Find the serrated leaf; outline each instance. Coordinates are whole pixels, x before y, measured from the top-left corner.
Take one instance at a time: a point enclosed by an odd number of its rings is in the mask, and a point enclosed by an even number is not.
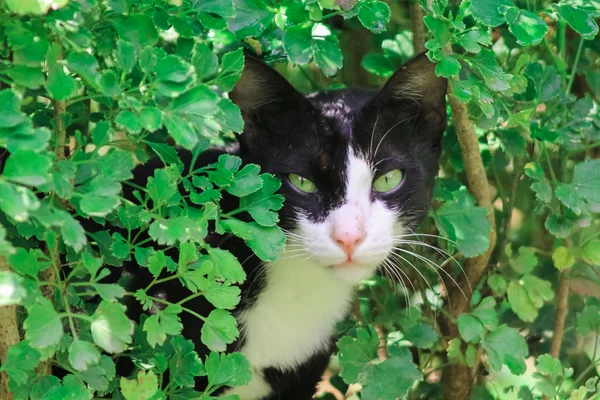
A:
[[[63,334],[63,328],[61,318],[50,301],[45,298],[40,298],[37,303],[31,306],[28,311],[28,315],[24,323],[25,333],[25,337],[29,342],[32,347],[41,348],[52,346],[58,344]]]
[[[528,356],[528,348],[524,337],[519,334],[516,330],[505,325],[502,325],[495,330],[487,334],[483,340],[482,345],[488,356],[488,361],[491,367],[498,372],[505,364],[511,372],[516,375],[520,375],[524,373],[526,369],[524,358]]]
[[[96,344],[109,353],[118,353],[124,351],[132,340],[133,327],[132,323],[125,314],[126,307],[121,304],[102,301],[92,317],[93,321],[91,325],[91,330],[93,339]]]
[[[78,371],[83,371],[98,363],[100,358],[100,352],[92,343],[81,340],[74,340],[69,348],[69,353],[68,358],[69,362],[74,369]]]
[[[226,351],[226,345],[232,343],[240,335],[236,323],[236,319],[228,312],[224,310],[215,309],[207,317],[201,329],[201,340],[211,351]]]

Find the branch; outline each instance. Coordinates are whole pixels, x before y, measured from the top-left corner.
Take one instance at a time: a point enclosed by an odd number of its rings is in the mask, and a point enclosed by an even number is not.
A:
[[[458,281],[458,285],[449,286],[448,303],[452,305],[450,313],[455,318],[468,311],[471,298],[470,283],[471,287],[476,287],[480,280],[487,266],[496,242],[496,233],[494,213],[488,182],[480,152],[479,145],[473,122],[469,119],[466,106],[457,99],[452,93],[451,86],[449,86],[448,97],[465,167],[469,191],[476,197],[480,206],[487,208],[487,218],[491,228],[489,234],[490,246],[484,254],[466,260],[464,267],[466,278],[462,276]],[[470,397],[474,379],[469,368],[465,365],[448,365],[443,371],[444,395],[445,400],[463,400]],[[446,334],[452,337],[460,337],[457,326],[445,316],[442,325]]]
[[[0,307],[0,363],[3,364],[6,358],[9,347],[19,342],[20,340],[17,321],[17,306],[8,306]],[[13,400],[13,395],[9,392],[8,385],[8,377],[4,372],[0,376],[0,399],[7,400]],[[6,259],[0,256],[0,271],[9,271],[10,268]]]
[[[425,51],[425,46],[426,36],[424,22],[424,15],[423,10],[420,5],[418,0],[413,0],[409,2],[409,11],[412,24],[413,40],[413,45],[415,54],[421,53]]]
[[[568,301],[570,286],[570,279],[568,271],[564,270],[560,274],[558,291],[556,296],[557,298],[555,323],[554,325],[553,336],[550,347],[550,355],[558,360],[564,333],[565,322],[568,311]]]

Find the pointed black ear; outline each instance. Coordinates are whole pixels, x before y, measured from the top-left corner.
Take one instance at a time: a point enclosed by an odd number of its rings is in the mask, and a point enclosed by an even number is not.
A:
[[[260,61],[254,58],[247,56],[241,77],[230,94],[230,98],[241,110],[245,118],[251,118],[261,114],[266,109],[280,108],[283,106],[297,105],[308,106],[309,102],[297,91],[276,71]]]
[[[419,105],[418,109],[422,125],[433,133],[441,134],[445,130],[447,117],[446,110],[446,101],[447,79],[435,75],[435,64],[429,60],[424,52],[414,58],[406,64],[392,76],[373,100],[378,107],[393,106],[399,102],[409,101]]]
[[[276,71],[255,58],[246,57],[244,68],[241,77],[228,97],[240,108],[245,124],[244,133],[238,137],[242,153],[251,153],[268,142],[281,141],[281,135],[292,135],[294,130],[304,126],[313,119],[314,108],[311,104],[301,93],[296,90]]]

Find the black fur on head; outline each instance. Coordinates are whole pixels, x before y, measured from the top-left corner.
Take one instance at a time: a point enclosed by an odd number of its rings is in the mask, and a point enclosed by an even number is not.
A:
[[[281,75],[256,59],[247,57],[244,72],[229,97],[240,107],[246,124],[245,132],[240,136],[241,154],[247,161],[259,163],[265,172],[273,173],[284,181],[281,192],[287,198],[281,219],[283,227],[293,227],[294,216],[299,210],[315,221],[323,220],[333,208],[338,207],[343,201],[346,188],[345,181],[346,165],[349,151],[360,153],[372,166],[377,176],[395,168],[401,169],[406,177],[399,189],[387,194],[372,193],[387,203],[390,209],[398,210],[400,218],[413,225],[424,215],[429,205],[435,177],[437,173],[441,138],[446,126],[445,94],[447,81],[435,75],[435,66],[423,53],[409,62],[392,76],[381,90],[373,92],[359,89],[347,89],[313,94],[305,96],[296,91]],[[299,193],[286,179],[290,173],[302,175],[315,183],[319,191],[313,194]]]

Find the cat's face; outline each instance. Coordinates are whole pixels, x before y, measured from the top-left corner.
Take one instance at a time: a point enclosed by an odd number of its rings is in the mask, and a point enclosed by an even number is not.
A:
[[[400,235],[409,233],[422,218],[429,207],[434,180],[437,173],[441,137],[446,125],[445,97],[446,81],[435,76],[434,67],[425,56],[420,56],[408,64],[391,78],[381,92],[373,93],[357,90],[346,90],[303,96],[297,92],[277,73],[255,60],[247,60],[245,70],[231,97],[241,107],[247,127],[241,138],[242,154],[248,162],[260,163],[264,171],[278,176],[283,183],[280,191],[286,198],[279,225],[288,233],[288,257],[305,257],[308,262],[317,263],[348,282],[357,283],[371,275],[393,252]]]

